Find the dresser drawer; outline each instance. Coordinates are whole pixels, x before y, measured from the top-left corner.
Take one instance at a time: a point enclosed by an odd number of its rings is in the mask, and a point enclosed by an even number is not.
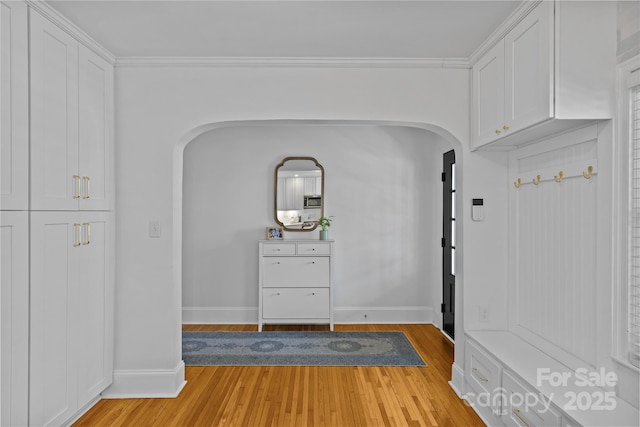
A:
[[[299,243],[297,246],[297,254],[302,256],[311,255],[311,256],[316,255],[330,255],[330,245],[325,243]]]
[[[499,394],[500,392],[502,368],[492,357],[487,354],[472,341],[468,340],[465,358],[466,374],[467,382],[474,390],[476,395],[481,394],[491,397],[491,407],[495,414],[500,414],[502,403]]]
[[[502,418],[506,425],[511,426],[529,427],[538,426],[557,426],[561,425],[561,417],[550,407],[547,408],[543,402],[543,397],[536,391],[531,390],[523,385],[509,373],[504,372],[502,384],[505,401],[503,407],[503,413]]]
[[[310,257],[269,257],[263,259],[262,280],[263,287],[330,287],[330,263],[328,257]]]
[[[293,243],[270,243],[263,245],[263,255],[266,256],[294,255],[296,254],[296,245]]]
[[[329,318],[330,314],[330,294],[328,288],[270,288],[263,291],[263,310],[262,317],[266,319],[289,319],[293,318],[308,319]]]

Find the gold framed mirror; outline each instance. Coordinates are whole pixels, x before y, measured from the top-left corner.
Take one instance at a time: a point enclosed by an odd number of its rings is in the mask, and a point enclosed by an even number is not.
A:
[[[285,157],[275,170],[274,193],[274,217],[277,223],[286,231],[311,231],[316,229],[318,220],[324,215],[324,201],[325,197],[324,184],[324,169],[314,157]]]

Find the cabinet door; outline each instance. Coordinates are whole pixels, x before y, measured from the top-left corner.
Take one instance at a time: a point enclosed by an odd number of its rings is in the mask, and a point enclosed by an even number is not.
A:
[[[102,392],[112,381],[112,339],[113,298],[110,273],[110,254],[111,250],[110,239],[110,214],[106,212],[82,212],[80,217],[81,221],[81,247],[76,252],[79,258],[78,314],[80,319],[78,340],[81,344],[78,354],[78,389],[79,395],[78,407],[83,407]]]
[[[304,182],[303,178],[285,178],[284,187],[285,191],[284,202],[284,206],[283,210],[299,210],[303,209],[304,199]]]
[[[85,47],[80,44],[79,49],[79,171],[82,186],[79,210],[109,210],[111,206],[111,187],[112,139],[112,121],[113,67],[108,63]]]
[[[551,118],[554,114],[553,93],[553,2],[542,2],[515,27],[509,32],[505,38],[505,124],[508,128],[507,133],[517,131]]]
[[[19,2],[2,2],[0,6],[0,148],[0,192],[1,196],[0,205],[1,210],[28,210],[28,204],[29,124],[28,61],[28,36],[27,7],[25,3]]]
[[[472,71],[472,147],[477,148],[489,142],[494,140],[502,134],[504,123],[504,40],[501,40],[474,65]]]
[[[64,210],[77,209],[81,182],[78,173],[78,42],[64,31],[31,9],[30,14],[31,101],[31,210]]]
[[[77,317],[78,295],[78,258],[76,254],[81,248],[81,228],[77,219],[77,213],[69,212],[31,212],[31,250],[30,355],[29,419],[31,425],[43,426],[50,425],[60,425],[77,411],[78,376],[77,355],[81,345],[76,338],[76,327],[85,320]]]
[[[2,267],[0,271],[0,344],[0,426],[23,426],[28,424],[28,388],[29,286],[29,247],[28,212],[9,212],[5,211],[0,213],[0,251]]]

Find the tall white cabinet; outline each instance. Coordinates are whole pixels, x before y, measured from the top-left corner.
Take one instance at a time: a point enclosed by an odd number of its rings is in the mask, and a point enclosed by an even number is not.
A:
[[[1,63],[0,86],[2,95],[0,121],[2,176],[1,234],[2,256],[0,385],[0,425],[56,426],[68,424],[92,405],[112,380],[113,362],[113,222],[112,218],[113,122],[113,66],[105,55],[86,47],[95,45],[77,30],[55,20],[56,13],[49,10],[45,3],[0,2]]]
[[[28,53],[27,6],[20,2],[0,3],[0,121],[0,210],[28,210],[29,160],[29,111],[28,92],[29,82]]]
[[[110,273],[111,231],[109,212],[31,212],[31,281],[30,376],[30,425],[61,425],[96,397],[111,383],[112,357],[112,319],[111,308],[113,299]]]
[[[31,112],[31,210],[108,210],[110,206],[112,136],[110,126],[112,120],[113,67],[56,25],[31,9],[30,18]]]
[[[29,361],[28,357],[29,323],[29,228],[28,211],[1,211],[0,216],[0,252],[2,267],[0,271],[0,337],[2,342],[0,356],[0,397],[1,401],[0,426],[23,426],[28,424],[28,377]]]

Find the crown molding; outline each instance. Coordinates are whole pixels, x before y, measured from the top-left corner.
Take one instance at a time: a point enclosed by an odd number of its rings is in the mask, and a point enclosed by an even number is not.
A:
[[[106,49],[76,25],[65,17],[43,0],[25,0],[27,5],[37,11],[56,25],[76,39],[86,47],[111,64],[116,64],[116,56]]]
[[[494,30],[488,38],[484,40],[482,44],[469,56],[468,61],[471,68],[480,58],[510,31],[528,14],[540,3],[543,1],[554,1],[552,0],[526,0],[521,3],[503,23]]]
[[[320,57],[121,57],[116,59],[116,67],[126,68],[131,67],[252,67],[291,67],[328,68],[456,68],[470,69],[468,58],[376,58]]]

